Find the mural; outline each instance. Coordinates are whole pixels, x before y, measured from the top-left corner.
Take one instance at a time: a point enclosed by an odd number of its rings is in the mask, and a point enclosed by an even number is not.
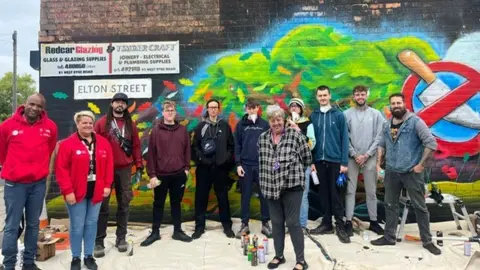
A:
[[[254,97],[261,101],[263,107],[276,103],[286,110],[289,99],[293,97],[301,97],[310,109],[318,106],[314,96],[314,89],[321,84],[331,86],[334,103],[343,111],[352,106],[351,89],[359,83],[370,87],[369,104],[383,112],[389,119],[388,96],[396,92],[403,92],[407,97],[407,106],[425,120],[438,140],[440,149],[435,154],[435,160],[426,173],[426,182],[436,182],[443,193],[450,193],[462,198],[467,203],[467,207],[471,212],[480,206],[480,141],[479,137],[480,127],[480,62],[470,55],[479,55],[480,32],[467,34],[446,47],[442,38],[419,33],[354,34],[341,24],[329,23],[324,19],[303,17],[291,19],[276,25],[254,44],[238,50],[228,50],[204,59],[203,65],[195,69],[192,75],[173,80],[162,80],[159,95],[149,102],[135,101],[129,108],[138,124],[144,153],[148,152],[147,145],[148,135],[156,118],[160,116],[160,104],[164,99],[176,100],[179,119],[191,132],[201,119],[205,102],[212,97],[221,100],[223,117],[233,129],[243,114],[247,97]],[[142,180],[134,183],[135,197],[131,204],[134,211],[145,212],[149,222],[153,196],[146,186],[148,180],[145,174]],[[182,205],[184,219],[193,220],[195,182],[193,165]],[[310,219],[322,215],[321,205],[316,194],[313,190],[310,195]],[[240,212],[240,195],[234,184],[230,191],[232,214],[238,217]],[[359,183],[358,201],[355,213],[362,218],[368,217],[361,185]],[[47,206],[50,212],[65,213],[63,200],[61,196],[50,199]],[[106,111],[108,105],[100,106],[91,101],[84,105],[100,116]],[[212,195],[208,209],[213,218],[217,212],[216,198]],[[259,200],[252,201],[252,218],[260,217]],[[51,94],[56,99],[69,100],[68,94],[59,90]],[[450,214],[437,207],[438,219],[451,218]],[[379,205],[383,194],[383,186],[379,183]],[[168,219],[170,212],[167,202],[164,216]],[[231,178],[236,181],[237,177],[232,170]],[[379,216],[383,215],[381,206]],[[111,201],[115,205],[115,196]]]

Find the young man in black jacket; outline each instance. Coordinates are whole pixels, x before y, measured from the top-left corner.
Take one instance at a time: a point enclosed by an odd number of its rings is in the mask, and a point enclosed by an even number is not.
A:
[[[253,99],[248,99],[246,106],[247,113],[243,116],[242,120],[237,123],[235,134],[235,158],[237,169],[237,173],[240,177],[241,185],[241,216],[242,224],[240,229],[236,235],[239,239],[243,233],[250,234],[248,223],[250,218],[250,202],[252,194],[253,184],[258,182],[259,178],[258,157],[258,151],[257,142],[261,134],[269,129],[269,123],[257,115],[260,108],[259,102]],[[260,200],[262,223],[262,233],[270,238],[272,232],[269,223],[270,217],[267,203],[260,192]]]
[[[215,193],[217,197],[220,217],[221,222],[224,228],[224,232],[227,237],[231,238],[235,237],[232,227],[232,223],[228,196],[229,184],[228,174],[232,167],[233,161],[234,141],[232,131],[227,122],[219,118],[220,104],[218,100],[212,99],[206,103],[207,111],[206,116],[202,122],[197,126],[194,132],[193,145],[194,158],[197,166],[196,171],[195,215],[195,231],[191,237],[198,240],[205,231],[205,213],[208,203],[209,192],[213,183]]]

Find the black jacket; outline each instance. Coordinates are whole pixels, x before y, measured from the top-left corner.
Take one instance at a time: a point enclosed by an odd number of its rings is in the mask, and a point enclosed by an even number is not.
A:
[[[227,122],[221,119],[215,123],[213,123],[207,119],[203,121],[195,128],[192,147],[194,152],[193,159],[197,165],[203,165],[223,167],[233,166],[234,141],[233,134],[231,129]],[[209,157],[205,156],[202,150],[202,140],[207,138],[215,138],[216,150],[214,155]]]

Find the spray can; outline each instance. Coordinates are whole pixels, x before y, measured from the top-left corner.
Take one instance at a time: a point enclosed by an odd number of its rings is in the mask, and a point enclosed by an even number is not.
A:
[[[245,235],[247,234],[243,233],[242,232],[241,239],[241,248],[243,248],[245,244]]]
[[[257,266],[258,264],[257,248],[256,250],[255,246],[252,250],[252,255],[251,266]]]
[[[250,245],[248,247],[248,253],[247,260],[250,261],[252,260],[252,253],[253,247],[254,246]]]
[[[268,242],[269,244],[268,238],[264,238],[263,242],[263,246],[265,250],[265,254],[268,254]]]
[[[465,241],[464,244],[464,255],[467,256],[471,256],[471,243],[469,241]]]
[[[248,246],[245,242],[243,245],[243,255],[246,256],[248,255]]]
[[[265,250],[263,246],[261,244],[258,249],[258,257],[259,263],[265,263]]]
[[[257,248],[258,246],[258,238],[255,234],[253,237],[253,244],[254,248]]]
[[[249,243],[249,235],[245,235],[244,238],[244,245],[248,247]]]
[[[443,232],[441,231],[437,231],[436,234],[437,237],[439,238],[443,237]],[[437,245],[439,246],[443,246],[443,240],[441,239],[437,239]]]

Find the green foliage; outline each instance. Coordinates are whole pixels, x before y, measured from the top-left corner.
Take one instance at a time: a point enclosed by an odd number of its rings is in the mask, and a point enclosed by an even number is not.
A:
[[[370,87],[370,100],[376,108],[382,108],[387,105],[387,96],[400,91],[406,78],[411,72],[397,60],[397,55],[402,51],[407,49],[415,51],[425,62],[435,61],[440,59],[438,55],[426,41],[415,37],[407,36],[400,38],[391,38],[381,41],[355,40],[351,37],[337,33],[333,28],[320,25],[304,25],[294,29],[277,41],[274,47],[269,50],[265,47],[252,51],[224,56],[207,69],[208,76],[197,84],[195,94],[190,98],[191,102],[203,103],[204,94],[210,92],[224,104],[230,104],[224,114],[228,115],[232,111],[238,115],[243,114],[243,106],[246,97],[253,96],[259,99],[264,105],[272,101],[272,96],[277,98],[286,93],[286,102],[294,95],[300,95],[309,106],[318,106],[313,96],[313,91],[319,84],[327,84],[332,90],[333,98],[338,100],[349,99],[351,95],[351,90],[355,85],[362,84]]]
[[[6,72],[0,80],[0,122],[4,120],[12,115],[12,86],[13,72]],[[17,105],[24,104],[28,96],[36,92],[36,83],[30,74],[24,74],[17,77]]]

